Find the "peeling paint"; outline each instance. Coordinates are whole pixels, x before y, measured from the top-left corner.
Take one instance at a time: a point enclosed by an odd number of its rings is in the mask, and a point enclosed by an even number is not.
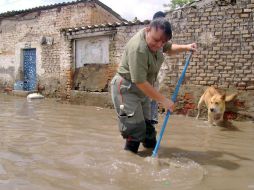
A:
[[[13,67],[3,68],[5,67],[0,67],[0,75],[1,75],[5,74],[3,75],[9,75],[13,80],[14,78],[14,72],[15,68],[12,66]],[[5,78],[4,76],[3,78]]]

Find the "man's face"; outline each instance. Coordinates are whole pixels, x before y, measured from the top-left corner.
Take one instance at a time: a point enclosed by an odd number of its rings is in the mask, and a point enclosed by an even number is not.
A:
[[[164,46],[165,44],[168,40],[168,39],[164,33],[164,31],[162,29],[158,28],[157,29],[153,27],[148,27],[146,30],[146,41],[150,50],[153,52],[155,52]]]

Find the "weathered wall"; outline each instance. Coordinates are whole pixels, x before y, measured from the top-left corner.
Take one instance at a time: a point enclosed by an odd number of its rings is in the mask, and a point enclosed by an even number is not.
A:
[[[75,68],[75,64],[72,59],[69,63],[69,67],[71,68],[70,74],[63,80],[69,81],[66,87],[66,96],[67,98],[71,96],[71,90],[76,90],[94,92],[103,92],[108,91],[107,87],[109,86],[109,83],[112,78],[113,77],[120,62],[122,54],[124,50],[125,45],[132,36],[142,28],[145,26],[143,25],[131,25],[133,26],[112,27],[98,28],[78,31],[71,34],[71,39],[68,39],[68,36],[62,35],[63,39],[62,41],[65,41],[65,45],[61,54],[66,55],[74,56],[73,48],[74,44],[74,39],[91,39],[90,34],[94,34],[91,36],[101,35],[102,32],[107,33],[103,36],[109,36],[109,64],[90,64],[80,68]],[[75,101],[75,100],[72,96],[71,101]],[[72,93],[74,97],[77,93]],[[67,48],[70,44],[71,48]],[[63,51],[67,49],[67,52]],[[76,101],[81,102],[79,100]]]
[[[190,66],[187,72],[185,83],[187,84],[202,85],[212,85],[224,88],[235,88],[243,90],[254,90],[254,45],[253,41],[254,37],[254,0],[236,0],[236,4],[230,4],[229,1],[217,1],[219,4],[214,1],[203,0],[202,2],[192,4],[192,5],[174,12],[170,12],[167,16],[173,27],[173,43],[186,43],[197,42],[199,49],[198,53],[193,58]],[[180,72],[183,67],[183,56],[176,56],[174,57],[170,57],[166,63],[169,62],[174,63],[170,66],[164,66],[165,79],[164,81],[167,85],[174,84],[179,76]]]
[[[38,10],[31,12],[27,12],[13,16],[0,18],[0,87],[4,87],[8,86],[13,87],[13,83],[18,80],[22,80],[23,75],[22,70],[23,70],[22,59],[22,49],[27,48],[36,48],[37,64],[36,62],[37,77],[37,81],[41,84],[45,86],[45,94],[49,96],[58,96],[60,91],[61,93],[66,84],[61,82],[61,76],[65,74],[69,68],[64,63],[63,58],[67,55],[61,55],[63,42],[60,41],[60,29],[70,27],[108,22],[115,22],[120,20],[92,1],[89,2],[82,2],[59,6],[55,8],[50,8],[46,10]],[[49,43],[42,44],[43,37],[46,37],[46,39]]]
[[[254,104],[253,98],[254,92],[254,8],[254,0],[236,0],[236,4],[230,4],[234,1],[224,0],[204,0],[179,10],[167,14],[167,17],[173,25],[173,42],[181,44],[186,43],[197,42],[198,46],[198,52],[193,56],[185,77],[184,84],[181,89],[180,93],[178,97],[177,113],[187,114],[192,116],[196,115],[196,106],[199,98],[207,86],[214,86],[222,89],[228,93],[238,91],[238,98],[227,104],[227,110],[225,117],[229,119],[235,119],[250,118],[254,119],[254,112],[253,108]],[[161,90],[170,97],[176,83],[184,66],[184,55],[172,56],[167,58],[160,72]],[[207,115],[205,107],[202,110],[203,116]]]

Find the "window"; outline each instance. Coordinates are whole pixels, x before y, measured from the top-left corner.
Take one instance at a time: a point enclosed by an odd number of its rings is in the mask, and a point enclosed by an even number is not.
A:
[[[109,62],[109,37],[107,36],[98,36],[94,37],[89,37],[82,39],[76,40],[75,47],[75,52],[76,68],[78,68],[82,67],[86,64],[108,64]]]

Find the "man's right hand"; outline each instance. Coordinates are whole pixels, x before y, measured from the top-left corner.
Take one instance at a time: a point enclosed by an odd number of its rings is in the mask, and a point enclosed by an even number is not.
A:
[[[165,98],[161,103],[163,107],[167,110],[168,110],[172,113],[174,110],[175,106],[173,101],[167,98]]]
[[[135,83],[140,90],[144,92],[144,94],[154,100],[155,100],[162,105],[164,109],[171,111],[169,112],[173,112],[174,108],[174,102],[170,100],[161,94],[155,89],[154,88],[149,82],[146,81],[142,83]]]

